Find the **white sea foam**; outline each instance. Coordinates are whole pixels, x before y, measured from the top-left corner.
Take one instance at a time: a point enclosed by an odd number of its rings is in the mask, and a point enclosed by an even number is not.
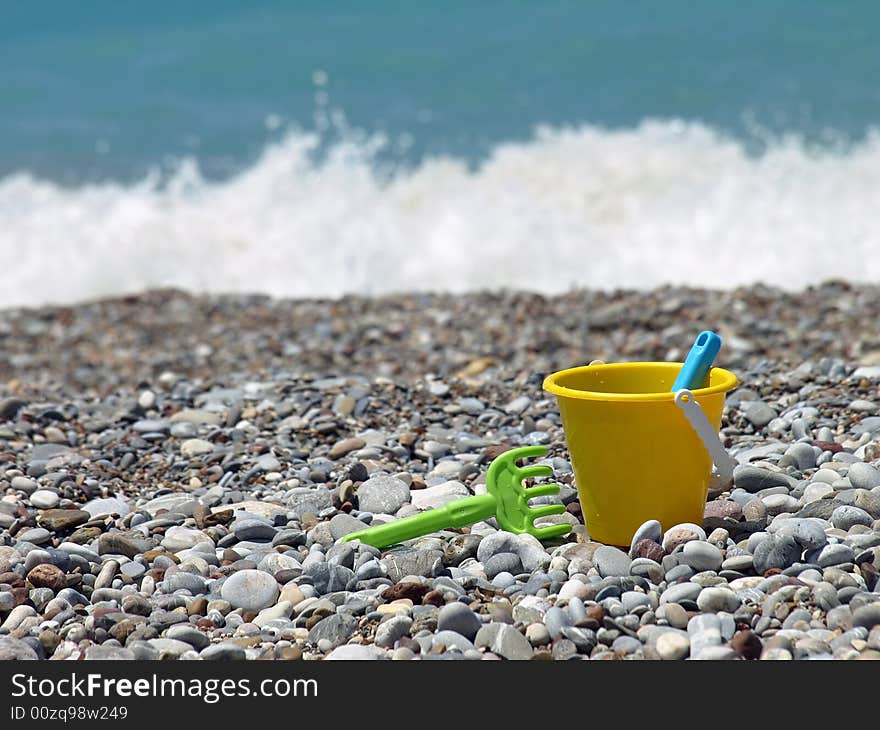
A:
[[[385,178],[377,173],[369,143],[340,143],[319,163],[311,153],[320,140],[306,133],[292,133],[266,149],[257,163],[224,182],[205,181],[190,161],[168,180],[146,179],[137,184],[92,184],[69,188],[19,172],[0,181],[0,257],[3,267],[0,305],[70,302],[164,286],[216,292],[257,292],[299,297],[414,290],[452,290],[511,287],[554,293],[576,287],[649,287],[668,282],[725,288],[758,280],[791,289],[830,278],[880,281],[880,134],[846,150],[814,152],[797,140],[775,142],[761,156],[749,157],[740,143],[722,137],[702,125],[647,121],[636,129],[613,131],[592,127],[540,130],[530,142],[500,144],[476,170],[451,157],[430,159]]]

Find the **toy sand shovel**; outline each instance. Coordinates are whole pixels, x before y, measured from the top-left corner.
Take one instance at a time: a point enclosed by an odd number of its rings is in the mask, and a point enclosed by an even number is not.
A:
[[[487,493],[455,500],[435,509],[346,535],[341,541],[359,540],[380,549],[441,530],[466,526],[494,516],[502,529],[514,533],[528,533],[542,540],[565,535],[572,527],[566,523],[536,527],[533,522],[539,518],[563,513],[565,509],[562,503],[530,507],[529,500],[536,497],[555,495],[559,492],[559,485],[544,484],[526,488],[521,483],[526,478],[553,475],[551,467],[544,465],[517,466],[516,462],[522,458],[545,456],[548,450],[542,446],[528,446],[501,453],[490,465],[486,480]]]

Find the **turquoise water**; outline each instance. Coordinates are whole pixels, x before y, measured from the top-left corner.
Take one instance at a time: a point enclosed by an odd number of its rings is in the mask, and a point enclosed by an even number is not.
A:
[[[573,286],[648,287],[669,282],[726,287],[759,280],[793,289],[829,277],[880,280],[880,132],[879,4],[875,2],[504,2],[251,2],[223,0],[174,4],[100,0],[85,3],[0,3],[0,256],[8,265],[0,305],[78,300],[167,285],[202,291],[261,291],[280,296],[328,296],[426,288],[459,291],[507,286],[555,293]]]
[[[254,160],[272,136],[265,123],[315,129],[322,111],[343,110],[349,126],[369,132],[386,132],[397,158],[417,159],[429,152],[480,160],[500,141],[526,139],[538,124],[631,127],[648,117],[696,120],[755,142],[755,134],[796,132],[810,139],[860,139],[879,117],[880,4],[873,2],[593,2],[331,2],[250,2],[225,0],[176,4],[91,0],[88,4],[4,2],[0,48],[0,174],[25,168],[64,181],[97,177],[132,178],[169,159],[193,154],[211,175],[229,174]]]

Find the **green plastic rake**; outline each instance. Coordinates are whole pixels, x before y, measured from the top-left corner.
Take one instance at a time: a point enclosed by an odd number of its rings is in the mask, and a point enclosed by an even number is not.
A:
[[[522,459],[547,455],[547,448],[538,445],[513,449],[499,455],[490,465],[486,481],[487,493],[455,500],[435,509],[349,534],[342,541],[359,540],[380,549],[444,529],[463,527],[494,516],[502,529],[514,533],[528,533],[542,540],[566,535],[572,527],[566,523],[536,527],[533,522],[542,517],[564,513],[565,509],[562,504],[555,504],[530,507],[529,500],[536,497],[556,495],[560,487],[555,484],[544,484],[526,488],[521,483],[526,478],[552,476],[552,468],[546,465],[518,466],[516,462]]]

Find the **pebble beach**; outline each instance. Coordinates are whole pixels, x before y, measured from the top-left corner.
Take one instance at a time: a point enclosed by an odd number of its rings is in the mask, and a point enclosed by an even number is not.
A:
[[[193,295],[170,289],[73,306],[0,311],[0,659],[357,660],[745,660],[880,659],[880,288],[835,281],[793,293],[759,285],[718,292],[672,286],[648,291],[577,291],[549,298],[531,293],[416,294],[331,300],[285,300],[259,296]],[[547,373],[592,361],[682,360],[696,331],[712,327],[725,339],[717,364],[735,372],[741,385],[728,396],[720,435],[738,464],[730,488],[709,493],[702,524],[643,524],[628,547],[593,542],[584,526],[556,400],[540,388]],[[499,530],[494,520],[429,535],[383,551],[340,537],[483,491],[491,459],[512,447],[545,444],[560,492],[532,503],[562,502],[566,512],[539,521],[571,523],[571,534],[545,543]],[[640,443],[627,443],[627,458],[640,459]]]

